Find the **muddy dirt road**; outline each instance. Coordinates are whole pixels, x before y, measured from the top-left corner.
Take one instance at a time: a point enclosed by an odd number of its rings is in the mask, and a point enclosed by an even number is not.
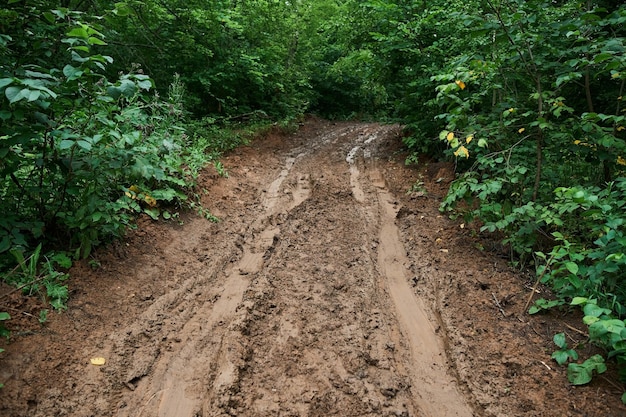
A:
[[[453,175],[445,164],[431,164],[421,171],[404,167],[399,148],[400,127],[361,123],[334,123],[311,118],[297,134],[271,134],[228,156],[224,162],[230,176],[225,179],[207,171],[202,181],[206,191],[203,203],[222,220],[216,224],[190,214],[165,226],[144,219],[129,237],[74,268],[68,312],[53,315],[45,326],[23,324],[7,347],[0,371],[0,416],[105,416],[128,417],[293,416],[540,416],[626,415],[626,409],[619,402],[619,385],[609,377],[584,388],[569,388],[563,370],[550,360],[552,334],[567,328],[559,316],[531,318],[519,314],[529,290],[523,287],[530,278],[517,274],[491,252],[482,249],[469,229],[438,215],[438,199]],[[105,357],[105,366],[89,364],[92,357]],[[569,331],[569,338],[583,340],[580,334]]]

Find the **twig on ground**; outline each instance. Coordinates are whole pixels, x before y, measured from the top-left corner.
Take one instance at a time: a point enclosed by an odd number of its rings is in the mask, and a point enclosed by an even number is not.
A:
[[[496,305],[503,316],[506,317],[506,315],[503,308],[501,304],[497,298],[495,294],[496,293],[492,293],[493,298]]]
[[[546,362],[540,360],[539,362],[545,366],[548,370],[552,371],[551,367],[545,363]]]
[[[563,322],[562,324],[569,329],[582,335],[586,338],[588,337],[588,334],[583,331],[580,330],[568,324]]]

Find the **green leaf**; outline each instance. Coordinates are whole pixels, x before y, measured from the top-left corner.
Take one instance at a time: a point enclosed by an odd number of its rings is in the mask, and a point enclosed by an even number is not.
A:
[[[588,302],[588,298],[584,297],[574,297],[571,302],[570,305],[574,306],[577,305],[585,304]]]
[[[137,90],[137,87],[134,82],[133,82],[129,80],[122,80],[122,81],[119,87],[120,93],[129,98],[133,96]]]
[[[578,265],[574,262],[569,261],[571,262],[565,262],[565,266],[569,272],[575,275],[578,273],[579,269]]]
[[[154,208],[147,208],[143,211],[147,214],[154,220],[158,220],[160,213],[160,212],[158,209]]]
[[[70,32],[68,32],[66,36],[70,37],[74,37],[84,39],[88,39],[89,35],[86,29],[82,27],[72,29]]]
[[[67,78],[68,82],[79,78],[83,75],[83,71],[78,68],[72,66],[68,64],[63,69],[63,73]]]
[[[568,353],[566,351],[562,350],[556,350],[551,356],[551,358],[555,360],[559,365],[563,365],[568,362],[569,357]]]
[[[565,334],[563,333],[557,333],[559,334],[555,334],[553,338],[554,343],[560,348],[562,349],[566,348],[567,344]]]
[[[582,364],[569,363],[567,372],[570,383],[574,385],[583,385],[588,383],[592,380],[593,370],[600,374],[606,372],[607,368],[604,362],[604,358],[599,355],[594,355]]]
[[[27,101],[29,102],[36,101],[41,95],[41,91],[37,90],[30,90],[29,94],[27,97]]]
[[[582,322],[583,320],[583,323],[589,326],[599,321],[600,319],[599,317],[593,316],[584,316]]]
[[[7,251],[11,246],[11,240],[9,236],[5,235],[0,242],[0,253]]]
[[[486,148],[488,145],[487,141],[483,138],[482,138],[478,140],[478,146],[481,148]]]
[[[0,88],[3,88],[13,83],[14,79],[12,78],[3,78],[1,79],[0,80]]]
[[[119,3],[115,3],[115,7],[114,12],[117,16],[124,17],[130,15],[132,12],[132,10],[126,3],[122,2],[117,2]]]
[[[584,312],[586,316],[600,317],[604,314],[610,314],[612,310],[602,308],[598,306],[595,304],[586,304],[583,308],[583,312]]]
[[[91,45],[107,45],[107,43],[98,38],[94,37],[89,37],[88,39],[88,43]]]
[[[72,140],[62,140],[60,143],[59,147],[61,150],[65,150],[71,148],[76,142]]]
[[[30,93],[30,89],[24,89],[21,87],[16,86],[12,86],[5,89],[5,95],[11,104],[12,104],[22,99],[28,94]]]
[[[90,151],[92,148],[92,144],[84,140],[79,140],[76,142],[79,147],[87,151]]]
[[[50,12],[43,12],[42,14],[45,19],[51,24],[55,23],[55,21],[56,19],[54,14]]]
[[[151,89],[153,85],[151,81],[149,80],[141,80],[143,81],[139,81],[137,84],[139,88],[145,90],[149,90]]]
[[[626,392],[622,395],[621,399],[622,403],[626,404]]]
[[[11,319],[9,313],[5,312],[0,312],[0,321],[3,321]]]

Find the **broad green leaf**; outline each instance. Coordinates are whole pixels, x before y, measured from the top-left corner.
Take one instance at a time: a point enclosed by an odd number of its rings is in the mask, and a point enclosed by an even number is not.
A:
[[[122,95],[129,98],[133,96],[137,90],[137,87],[134,82],[133,82],[129,80],[122,80],[120,85],[119,88]]]
[[[149,90],[151,89],[153,85],[151,81],[149,80],[141,80],[143,81],[139,81],[137,84],[139,88],[145,90]]]
[[[92,144],[84,140],[79,140],[76,142],[79,147],[87,151],[90,151],[92,148]]]
[[[60,143],[59,147],[61,150],[65,150],[71,148],[76,142],[72,140],[62,140]]]
[[[119,3],[115,3],[115,7],[114,12],[117,16],[124,17],[129,15],[132,13],[132,9],[124,2],[117,2]]]
[[[5,235],[0,242],[0,253],[7,251],[11,246],[11,241],[10,237]]]
[[[41,91],[37,90],[30,90],[29,94],[27,98],[27,101],[32,102],[32,101],[36,101],[41,95]]]
[[[155,208],[147,208],[143,211],[147,214],[154,220],[158,220],[160,213],[159,209]]]
[[[568,380],[574,385],[583,385],[588,383],[592,380],[593,370],[600,374],[606,372],[607,368],[604,362],[604,358],[599,355],[594,355],[582,364],[570,363],[568,366]]]
[[[70,37],[74,37],[84,39],[88,39],[89,35],[86,29],[82,27],[77,27],[68,32],[66,36]]]
[[[595,304],[586,304],[583,308],[583,310],[586,316],[600,317],[604,314],[610,314],[612,310],[605,309],[600,307]]]
[[[11,104],[12,104],[20,100],[25,97],[26,94],[29,94],[30,90],[28,89],[24,89],[21,87],[16,86],[12,86],[5,89],[5,95]]]
[[[107,43],[98,38],[94,37],[89,37],[88,39],[88,43],[91,45],[107,45]]]
[[[566,262],[565,265],[566,269],[571,273],[575,275],[578,273],[579,269],[578,265],[574,262],[569,261],[571,262]]]
[[[571,302],[570,305],[579,305],[584,304],[588,302],[588,298],[584,297],[574,297]]]
[[[12,78],[3,78],[1,79],[0,80],[0,88],[3,88],[13,83],[14,79]]]
[[[3,321],[11,319],[11,316],[6,312],[0,312],[0,321]]]
[[[567,346],[566,338],[564,333],[557,333],[559,334],[555,334],[553,338],[554,343],[560,348],[563,349]]]
[[[42,14],[43,16],[48,22],[49,23],[53,24],[54,23],[56,19],[54,14],[50,12],[43,12]]]
[[[567,363],[569,356],[566,351],[560,350],[556,350],[558,351],[553,352],[551,356],[552,360],[553,359],[560,365]]]
[[[107,95],[108,95],[114,99],[118,99],[121,97],[122,93],[120,88],[116,86],[110,86],[106,88]]]
[[[83,71],[78,68],[72,66],[68,64],[63,69],[63,73],[67,78],[68,82],[79,78],[83,75]]]

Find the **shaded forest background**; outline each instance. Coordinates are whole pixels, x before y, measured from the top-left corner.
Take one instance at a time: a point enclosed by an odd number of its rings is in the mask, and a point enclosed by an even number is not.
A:
[[[606,356],[581,362],[559,337],[554,359],[569,366],[572,384],[586,384],[594,372],[603,372],[605,358],[626,363],[626,244],[624,207],[626,203],[626,125],[623,98],[626,76],[625,39],[626,6],[607,1],[435,0],[201,1],[156,0],[116,2],[100,0],[8,0],[0,11],[0,265],[4,282],[30,295],[44,296],[56,309],[63,309],[67,298],[67,271],[74,260],[91,257],[93,248],[125,233],[139,213],[168,221],[184,208],[213,219],[200,205],[195,180],[202,167],[212,162],[220,172],[219,154],[248,141],[252,134],[275,125],[293,129],[304,113],[313,112],[328,118],[356,118],[403,123],[406,127],[404,143],[411,154],[406,163],[417,163],[421,155],[454,161],[458,175],[440,209],[475,222],[478,233],[491,233],[502,241],[514,266],[536,268],[538,281],[553,288],[555,298],[535,300],[528,311],[533,315],[550,308],[582,309],[590,341],[606,349]],[[0,322],[11,319],[8,313],[0,313]]]

